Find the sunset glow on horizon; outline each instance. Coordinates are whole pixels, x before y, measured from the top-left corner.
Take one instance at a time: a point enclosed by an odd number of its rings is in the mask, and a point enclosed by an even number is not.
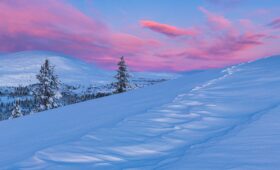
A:
[[[0,5],[0,17],[1,21],[0,30],[0,52],[14,52],[30,50],[39,50],[60,52],[109,69],[113,69],[120,56],[125,56],[128,64],[132,70],[141,71],[182,71],[212,68],[216,68],[269,56],[280,54],[280,1],[276,0],[197,0],[183,1],[161,0],[79,0],[1,0]]]

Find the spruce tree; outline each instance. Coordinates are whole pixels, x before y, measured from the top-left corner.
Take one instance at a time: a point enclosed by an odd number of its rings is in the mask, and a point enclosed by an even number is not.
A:
[[[22,111],[21,113],[21,108],[18,101],[17,100],[14,104],[13,109],[11,115],[9,119],[17,118],[23,116]]]
[[[50,66],[49,60],[46,59],[43,65],[42,64],[39,74],[35,77],[37,78],[39,82],[36,88],[34,93],[35,103],[35,110],[33,111],[37,112],[46,110],[58,107],[59,105],[59,101],[58,101],[61,96],[60,92],[59,91],[59,83],[58,78],[54,73],[54,66]]]
[[[130,78],[128,71],[126,63],[124,58],[123,55],[120,59],[119,63],[118,61],[118,66],[117,75],[114,77],[117,79],[116,86],[116,91],[117,93],[121,93],[127,91],[127,90],[129,86],[129,76]]]

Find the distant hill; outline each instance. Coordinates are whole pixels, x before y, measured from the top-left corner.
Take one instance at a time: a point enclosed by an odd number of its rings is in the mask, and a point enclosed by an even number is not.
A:
[[[82,61],[66,55],[51,52],[43,51],[25,51],[21,52],[6,54],[0,54],[0,86],[17,86],[21,85],[23,86],[33,84],[37,82],[36,75],[45,59],[49,59],[51,64],[55,66],[55,70],[60,80],[64,83],[72,85],[82,85],[86,86],[90,84],[101,85],[110,83],[115,80],[113,77],[116,72],[105,70],[94,65]],[[148,80],[171,79],[175,78],[179,75],[168,73],[156,73],[143,72],[139,73],[132,73],[133,76],[132,79],[137,80],[148,79]]]

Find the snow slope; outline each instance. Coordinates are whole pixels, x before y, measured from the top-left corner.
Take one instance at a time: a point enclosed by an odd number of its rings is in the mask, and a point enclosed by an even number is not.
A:
[[[254,62],[231,67],[224,70],[213,70],[193,73],[172,81],[118,95],[108,97],[41,113],[12,120],[0,122],[0,169],[130,169],[183,169],[280,169],[279,146],[280,142],[279,110],[280,98],[279,94],[280,88],[280,57],[272,57]]]
[[[74,85],[82,85],[86,86],[90,84],[101,85],[110,83],[114,80],[113,75],[114,77],[115,72],[105,70],[91,64],[86,63],[80,60],[61,54],[51,52],[43,51],[25,51],[21,52],[4,54],[0,54],[0,86],[16,86],[21,85],[23,86],[33,84],[37,82],[36,75],[39,71],[41,66],[45,59],[49,59],[52,65],[55,65],[55,70],[59,77],[62,82],[67,84]],[[134,78],[136,79],[140,78],[155,79],[155,80],[162,79],[170,79],[178,77],[176,74],[166,73],[134,73]]]

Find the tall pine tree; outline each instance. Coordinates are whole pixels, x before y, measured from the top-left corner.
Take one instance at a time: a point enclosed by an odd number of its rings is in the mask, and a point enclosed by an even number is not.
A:
[[[116,86],[116,91],[117,93],[121,93],[127,91],[127,90],[129,86],[129,76],[130,78],[128,71],[126,63],[124,58],[123,55],[120,59],[119,63],[118,61],[118,66],[117,75],[114,77],[117,79]]]
[[[59,83],[58,78],[54,73],[54,66],[50,66],[49,60],[46,59],[44,63],[41,67],[39,74],[36,76],[39,82],[37,88],[36,88],[34,93],[35,103],[35,112],[43,111],[46,110],[58,107],[59,105],[59,101],[58,101],[61,96],[60,92],[59,91]]]

